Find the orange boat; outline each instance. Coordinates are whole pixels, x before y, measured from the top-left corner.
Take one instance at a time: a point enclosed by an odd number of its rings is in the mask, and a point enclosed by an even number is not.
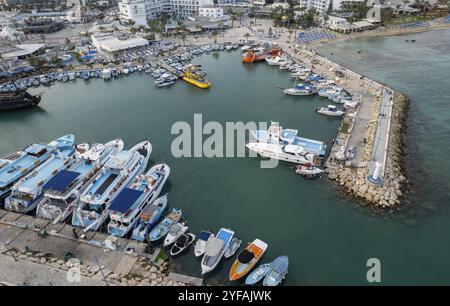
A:
[[[240,278],[246,275],[255,265],[260,259],[266,250],[268,246],[266,243],[258,239],[256,239],[251,243],[243,250],[238,255],[236,260],[233,264],[230,270],[229,277],[230,281],[238,280]]]
[[[268,57],[274,56],[278,56],[280,54],[281,50],[278,48],[272,48],[274,49],[267,50],[263,50],[259,51],[251,49],[246,51],[245,55],[242,58],[243,63],[250,63],[264,61]]]

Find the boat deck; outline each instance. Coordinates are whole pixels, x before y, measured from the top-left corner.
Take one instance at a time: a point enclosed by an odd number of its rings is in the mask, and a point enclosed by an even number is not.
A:
[[[117,179],[118,175],[119,174],[109,172],[105,174],[93,185],[91,189],[95,195],[96,194],[103,195],[105,192],[113,182]]]
[[[63,158],[57,157],[53,159],[48,161],[43,167],[38,169],[39,170],[35,170],[34,175],[28,177],[28,179],[23,182],[19,187],[22,191],[23,190],[31,191],[38,188],[38,184],[41,182],[53,172],[63,165],[65,161]]]
[[[12,181],[18,178],[22,175],[22,171],[25,169],[29,168],[35,163],[36,159],[35,157],[28,155],[24,155],[17,160],[12,162],[0,171],[0,184],[7,184]]]

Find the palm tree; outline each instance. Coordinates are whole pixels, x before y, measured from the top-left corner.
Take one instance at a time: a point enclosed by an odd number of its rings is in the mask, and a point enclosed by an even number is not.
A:
[[[251,36],[250,35],[248,32],[244,34],[244,36],[246,39],[247,42],[249,40],[247,39]]]
[[[219,31],[216,30],[212,31],[212,35],[214,38],[214,44],[218,43],[217,42],[217,38],[218,32]]]
[[[40,33],[40,38],[43,42],[44,45],[46,45],[46,35],[42,33],[41,35]]]
[[[294,32],[292,29],[288,29],[289,37],[288,41],[290,44],[291,40],[292,34]]]
[[[238,12],[237,15],[239,18],[239,22],[241,26],[242,24],[242,16],[245,14],[242,12]]]

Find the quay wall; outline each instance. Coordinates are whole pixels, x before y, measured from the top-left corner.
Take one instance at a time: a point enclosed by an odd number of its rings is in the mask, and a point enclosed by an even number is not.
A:
[[[362,203],[385,209],[397,208],[406,189],[407,181],[404,163],[404,153],[405,144],[403,140],[406,129],[406,123],[409,99],[403,94],[327,59],[306,49],[302,49],[297,54],[316,59],[318,63],[314,67],[321,66],[325,72],[333,68],[343,72],[347,80],[360,86],[360,90],[364,90],[373,95],[375,100],[374,113],[376,119],[367,124],[366,137],[367,141],[361,144],[357,149],[364,153],[359,163],[355,164],[344,159],[337,159],[333,153],[329,155],[325,164],[327,174],[330,180],[336,181],[346,192],[362,201]],[[341,124],[330,152],[346,152],[351,133],[359,132],[352,127],[348,135],[340,137],[343,124]],[[375,160],[381,163],[381,174],[382,184],[374,185],[367,180],[368,176],[373,174],[375,167]],[[354,124],[355,118],[358,114],[361,105],[356,109],[349,109],[343,120]],[[384,141],[383,146],[378,148],[378,137],[383,137]],[[382,119],[388,128],[381,129]]]

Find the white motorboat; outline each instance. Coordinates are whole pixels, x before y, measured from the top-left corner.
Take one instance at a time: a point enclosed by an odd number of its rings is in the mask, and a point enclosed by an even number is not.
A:
[[[266,61],[268,65],[274,66],[278,66],[280,62],[281,58],[280,56],[271,56],[273,57],[269,57],[264,60]]]
[[[223,256],[234,235],[234,231],[225,228],[221,228],[216,236],[209,241],[206,247],[205,253],[202,260],[201,265],[202,275],[207,273],[215,269],[219,263]]]
[[[283,92],[288,95],[297,96],[303,96],[312,95],[316,93],[317,92],[315,88],[313,86],[302,84],[296,84],[295,87],[291,88],[283,89]]]
[[[178,223],[174,224],[170,229],[169,232],[166,237],[163,244],[166,247],[172,244],[182,235],[187,232],[188,228],[188,227],[185,222],[182,223]]]
[[[186,233],[188,234],[184,234],[179,237],[171,248],[170,253],[171,256],[175,256],[181,253],[185,250],[194,242],[196,237],[195,235],[191,233]]]
[[[102,71],[102,78],[106,80],[106,79],[110,79],[112,75],[112,70],[109,68],[104,68]]]
[[[292,144],[285,144],[287,145],[270,143],[255,142],[251,142],[246,145],[249,149],[264,157],[270,158],[278,160],[300,164],[305,164],[310,163],[315,164],[315,154],[311,153],[307,151],[302,147],[298,145]]]
[[[316,175],[320,174],[324,172],[325,171],[321,169],[310,164],[306,164],[304,165],[298,165],[295,170],[296,173],[302,175]]]
[[[204,254],[206,247],[207,243],[215,236],[214,234],[208,231],[201,231],[198,237],[198,239],[195,245],[194,249],[194,253],[196,257],[198,257]]]
[[[339,109],[334,105],[328,105],[328,107],[322,107],[317,109],[316,111],[321,114],[330,116],[339,117],[345,114],[345,111]]]

